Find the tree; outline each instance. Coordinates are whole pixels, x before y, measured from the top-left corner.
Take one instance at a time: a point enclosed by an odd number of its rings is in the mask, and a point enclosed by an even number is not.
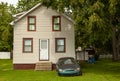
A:
[[[13,20],[12,15],[10,12],[9,14],[10,10],[9,12],[9,7],[7,3],[2,3],[4,2],[0,3],[0,51],[11,51],[12,50],[12,46],[13,40],[12,42],[13,37],[13,33],[12,28],[9,23]]]
[[[8,12],[9,10],[9,13],[13,15],[18,13],[18,11],[13,5],[9,5]]]
[[[30,9],[37,4],[40,3],[41,0],[19,0],[17,6],[17,8],[15,8],[19,11],[17,12],[21,12],[26,11]]]
[[[110,19],[110,23],[112,28],[112,37],[113,45],[112,43],[113,49],[113,60],[115,61],[119,60],[119,55],[120,51],[119,53],[120,49],[120,9],[119,11],[120,7],[120,0],[109,0],[110,5],[109,6]]]

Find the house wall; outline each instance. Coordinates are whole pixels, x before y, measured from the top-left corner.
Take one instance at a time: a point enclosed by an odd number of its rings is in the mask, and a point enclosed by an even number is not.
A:
[[[74,34],[74,24],[63,16],[56,12],[56,11],[49,9],[45,8],[47,7],[40,6],[40,7],[36,9],[17,22],[14,26],[14,44],[13,59],[13,63],[14,65],[21,64],[34,64],[39,61],[39,40],[42,39],[49,39],[49,61],[54,62],[52,63],[56,63],[57,59],[64,56],[67,57],[75,57],[75,46],[74,41],[75,43]],[[66,38],[66,52],[64,53],[55,53],[55,38]],[[23,45],[22,47],[23,43],[23,38],[33,38],[33,53],[23,53],[22,51]],[[60,15],[61,17],[61,31],[59,32],[52,31],[52,16],[57,16]],[[36,29],[35,33],[34,31],[30,32],[32,31],[27,31],[27,16],[36,16]]]

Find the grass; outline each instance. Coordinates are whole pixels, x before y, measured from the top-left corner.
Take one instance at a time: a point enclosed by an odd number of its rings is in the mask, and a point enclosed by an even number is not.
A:
[[[13,60],[0,60],[0,81],[120,81],[120,62],[113,62],[110,60],[101,60],[94,64],[90,64],[86,62],[87,63],[81,63],[82,71],[83,71],[83,75],[81,76],[67,76],[59,77],[56,72],[57,71],[42,71],[26,70],[13,70],[12,61]]]

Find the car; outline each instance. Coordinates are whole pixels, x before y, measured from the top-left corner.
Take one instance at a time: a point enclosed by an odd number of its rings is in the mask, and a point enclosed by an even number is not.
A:
[[[82,72],[80,66],[77,62],[73,57],[61,57],[63,58],[59,58],[56,64],[56,70],[59,76],[64,75],[82,75]]]

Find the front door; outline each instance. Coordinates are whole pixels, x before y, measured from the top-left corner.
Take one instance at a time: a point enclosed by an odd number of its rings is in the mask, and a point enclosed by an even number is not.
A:
[[[41,40],[40,41],[40,56],[39,54],[40,58],[39,56],[40,60],[41,60],[45,61],[43,60],[49,60],[48,49],[48,39],[43,39]]]

